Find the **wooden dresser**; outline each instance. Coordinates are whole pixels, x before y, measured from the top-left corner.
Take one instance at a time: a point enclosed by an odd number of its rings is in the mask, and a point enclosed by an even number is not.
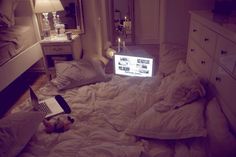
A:
[[[236,129],[236,23],[225,23],[223,24],[216,21],[213,15],[210,11],[191,11],[191,20],[189,32],[189,37],[187,58],[187,62],[191,67],[195,71],[205,78],[206,78],[216,87],[218,96],[226,105],[223,106],[223,109],[226,113],[229,120],[231,124],[235,124],[233,127],[235,131]],[[233,20],[236,22],[236,19]]]

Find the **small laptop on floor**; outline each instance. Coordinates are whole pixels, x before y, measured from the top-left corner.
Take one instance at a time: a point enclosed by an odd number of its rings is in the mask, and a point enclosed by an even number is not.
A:
[[[38,100],[38,98],[35,93],[31,87],[29,87],[30,91],[30,93],[31,103],[35,110],[41,111],[45,113],[46,114],[45,118],[49,118],[55,116],[59,114],[66,113],[71,113],[71,110],[69,106],[66,102],[62,96],[58,95],[57,95],[54,97],[49,98],[41,101]]]

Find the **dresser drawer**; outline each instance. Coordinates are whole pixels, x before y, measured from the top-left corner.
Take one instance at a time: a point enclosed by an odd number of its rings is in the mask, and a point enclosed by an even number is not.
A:
[[[205,27],[202,27],[201,34],[201,47],[212,57],[214,57],[216,44],[217,34],[209,29]]]
[[[44,52],[44,54],[48,55],[59,54],[71,54],[72,52],[71,46],[69,45],[50,45],[46,46],[43,46]]]
[[[200,43],[201,37],[201,25],[197,22],[193,20],[191,20],[189,34],[190,38],[194,39],[195,41]]]
[[[235,131],[236,131],[236,109],[236,95],[235,97],[236,89],[236,80],[233,78],[219,66],[215,64],[214,67],[214,69],[211,77],[211,81],[214,85],[216,89],[217,93],[217,97],[221,99],[222,102],[223,100],[224,105],[221,105],[225,114],[227,115],[227,117]]]
[[[216,53],[215,60],[223,67],[228,71],[234,75],[236,78],[236,44],[220,36],[219,35],[217,42]]]
[[[187,62],[188,64],[194,72],[195,72],[200,76],[203,78],[210,79],[210,72],[212,69],[213,60],[193,41],[190,40],[189,45],[187,57]]]
[[[217,34],[213,31],[209,29],[203,25],[196,21],[192,20],[191,21],[190,27],[190,31],[189,33],[191,38],[197,42],[201,48],[203,48],[209,55],[213,57],[215,53],[215,49],[216,45]]]
[[[189,39],[188,48],[187,57],[187,61],[189,58],[196,59],[199,57],[200,49],[201,49],[195,41],[191,39]]]

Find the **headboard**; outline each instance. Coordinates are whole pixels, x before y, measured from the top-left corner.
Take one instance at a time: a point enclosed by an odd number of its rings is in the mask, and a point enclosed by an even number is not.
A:
[[[187,59],[187,63],[191,69],[202,77],[208,80],[210,85],[214,85],[209,90],[217,97],[221,104],[221,107],[230,124],[230,125],[235,134],[236,132],[236,95],[235,97],[236,89],[236,55],[235,51],[236,47],[236,32],[221,24],[216,23],[213,19],[214,17],[210,11],[191,11],[191,20],[189,32],[188,48]]]

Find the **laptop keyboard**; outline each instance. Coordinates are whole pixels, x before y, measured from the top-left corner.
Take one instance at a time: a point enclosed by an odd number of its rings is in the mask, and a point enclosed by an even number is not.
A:
[[[47,114],[48,114],[52,113],[50,109],[48,107],[45,102],[41,102],[39,105],[39,110],[45,112]]]

